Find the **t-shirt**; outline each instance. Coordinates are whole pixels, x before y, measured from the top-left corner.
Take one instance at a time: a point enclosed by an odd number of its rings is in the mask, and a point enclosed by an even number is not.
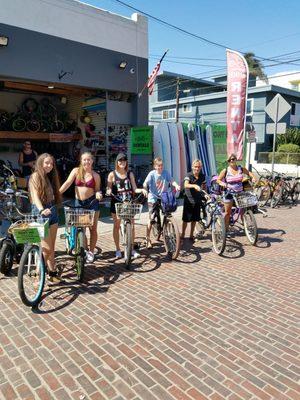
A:
[[[195,204],[201,202],[203,199],[203,194],[195,189],[193,188],[190,189],[185,187],[184,200],[194,205]],[[184,181],[187,181],[188,183],[197,185],[201,187],[205,182],[205,176],[201,170],[197,179],[194,175],[193,172],[190,172],[185,176]]]
[[[168,189],[170,185],[173,180],[169,172],[165,170],[164,169],[160,175],[159,175],[156,170],[151,170],[153,171],[150,171],[145,180],[143,186],[144,186],[148,187],[149,191],[148,200],[149,203],[154,203],[157,201],[157,197],[160,197],[162,193],[168,191]]]

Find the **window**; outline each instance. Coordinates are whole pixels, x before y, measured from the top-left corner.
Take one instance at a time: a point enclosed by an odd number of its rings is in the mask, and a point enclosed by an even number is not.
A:
[[[192,112],[192,108],[191,104],[184,104],[182,108],[183,113],[188,113]]]
[[[252,116],[253,114],[253,107],[254,99],[247,99],[247,103],[246,114],[248,116]]]
[[[290,121],[290,125],[293,126],[300,126],[300,103],[291,102]]]
[[[176,109],[167,109],[162,111],[162,118],[163,120],[172,119],[176,119]]]

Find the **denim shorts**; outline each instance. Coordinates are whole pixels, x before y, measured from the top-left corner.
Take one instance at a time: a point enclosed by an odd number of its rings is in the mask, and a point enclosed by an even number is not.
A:
[[[100,210],[100,205],[98,200],[96,201],[95,202],[96,198],[94,194],[93,196],[92,196],[85,200],[75,199],[75,206],[78,207],[82,207],[89,210],[93,210],[96,212]]]
[[[48,208],[51,209],[51,214],[48,216],[47,217],[43,216],[44,218],[48,218],[49,220],[49,224],[50,226],[56,224],[58,224],[58,217],[57,208],[53,203],[49,203],[44,206],[44,209]],[[36,205],[32,204],[31,211],[34,214],[39,214],[39,211]]]

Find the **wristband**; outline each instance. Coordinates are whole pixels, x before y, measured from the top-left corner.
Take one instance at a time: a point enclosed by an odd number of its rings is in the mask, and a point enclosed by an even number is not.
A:
[[[39,210],[39,214],[41,215],[44,210],[44,208]]]

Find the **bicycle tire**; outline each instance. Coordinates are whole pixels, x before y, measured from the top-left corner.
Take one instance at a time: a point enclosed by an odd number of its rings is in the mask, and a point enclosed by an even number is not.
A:
[[[214,215],[212,218],[212,222],[211,226],[212,232],[212,243],[214,252],[219,255],[222,255],[225,249],[226,245],[226,229],[224,219],[221,215]],[[219,235],[217,232],[217,227],[219,230]]]
[[[258,235],[257,225],[255,217],[252,211],[250,210],[246,210],[243,215],[242,220],[243,218],[243,223],[246,236],[250,244],[253,246],[257,243]],[[248,224],[247,219],[248,218],[251,222],[252,228],[251,226],[252,232],[251,232],[250,228],[250,224]]]
[[[279,203],[281,201],[283,189],[281,185],[277,185],[274,189],[273,194],[271,200],[271,208],[275,208]]]
[[[26,121],[24,119],[20,118],[17,118],[13,120],[12,125],[12,129],[16,132],[21,132],[26,130]]]
[[[297,182],[293,189],[291,196],[293,203],[297,202],[299,198],[300,190],[300,183],[298,182]]]
[[[35,132],[39,132],[41,128],[41,126],[39,122],[39,121],[33,119],[28,121],[27,121],[26,125],[26,129],[27,131],[35,133]]]
[[[152,223],[152,230],[151,228],[152,234],[153,236],[156,241],[159,241],[161,236],[161,227],[159,223],[159,222],[156,221]]]
[[[163,235],[164,245],[168,256],[170,256],[172,260],[176,259],[178,257],[180,249],[180,235],[177,223],[173,217],[168,217],[165,222],[163,226]]]
[[[76,248],[75,252],[76,256],[75,255],[76,261],[76,269],[77,277],[79,282],[83,282],[84,278],[85,266],[85,249],[84,232],[80,230],[77,234],[76,239]]]
[[[9,274],[12,268],[14,259],[14,250],[12,244],[6,241],[3,242],[0,252],[0,272],[5,275]]]
[[[59,133],[63,131],[64,129],[64,123],[62,121],[58,120],[52,123],[52,127],[51,127],[53,132],[55,133]]]
[[[124,261],[127,268],[129,266],[131,262],[132,252],[132,230],[131,223],[127,222],[129,223],[124,223],[123,241],[124,251]]]
[[[195,224],[195,232],[194,237],[199,240],[204,237],[203,236],[205,232],[206,228],[206,224],[205,224],[201,221],[197,221]]]
[[[24,247],[24,251],[21,257],[18,272],[18,289],[20,297],[24,305],[33,307],[39,303],[42,296],[44,286],[45,282],[46,268],[43,256],[42,254],[40,258],[40,253],[38,245],[29,245]],[[37,281],[34,278],[33,287],[33,295],[29,296],[27,289],[27,279],[24,277],[29,277],[28,282],[33,277],[33,278],[37,277],[35,272],[32,276],[33,268],[37,268],[38,280],[38,285],[36,285]]]
[[[258,206],[261,207],[265,207],[267,204],[271,196],[271,189],[269,185],[265,185],[258,188],[259,192],[260,192],[258,198]]]

